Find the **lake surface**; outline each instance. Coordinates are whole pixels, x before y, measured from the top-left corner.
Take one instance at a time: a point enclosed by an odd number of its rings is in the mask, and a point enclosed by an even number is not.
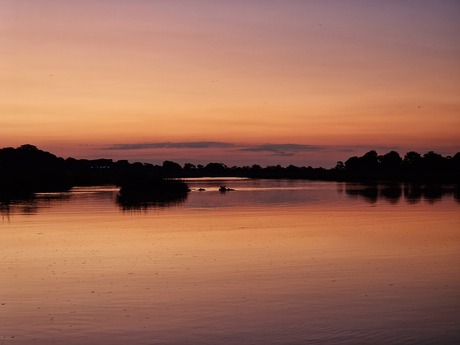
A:
[[[34,199],[0,204],[0,344],[319,344],[460,344],[460,205],[458,193],[409,187],[367,186],[340,183],[278,180],[214,179],[195,179],[189,181],[192,190],[186,199],[168,204],[144,204],[137,207],[117,203],[117,189],[112,187],[76,188],[64,194],[40,194]],[[217,191],[221,184],[236,190],[223,193]]]

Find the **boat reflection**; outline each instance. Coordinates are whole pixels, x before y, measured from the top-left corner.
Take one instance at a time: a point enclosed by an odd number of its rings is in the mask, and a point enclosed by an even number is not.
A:
[[[409,204],[415,204],[423,200],[433,203],[439,201],[444,197],[451,196],[458,202],[460,203],[460,186],[456,185],[422,184],[414,184],[396,183],[390,184],[368,183],[364,184],[358,183],[347,183],[338,185],[339,191],[344,190],[346,195],[351,198],[358,198],[372,204],[380,200],[384,200],[389,202],[392,204],[396,204],[403,200],[404,200]]]

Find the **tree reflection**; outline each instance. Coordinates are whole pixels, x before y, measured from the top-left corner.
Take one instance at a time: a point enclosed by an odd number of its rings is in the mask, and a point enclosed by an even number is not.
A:
[[[187,184],[181,180],[173,179],[149,178],[145,178],[143,179],[129,180],[124,182],[121,186],[117,199],[118,205],[124,210],[147,210],[153,208],[161,208],[180,205],[185,201],[190,190]]]
[[[376,203],[378,199],[378,188],[376,184],[361,185],[351,184],[347,183],[345,186],[345,191],[346,195],[353,198],[355,197],[359,197],[370,203]]]
[[[393,204],[397,204],[400,200],[402,196],[403,192],[402,191],[401,185],[397,184],[393,184],[389,185],[385,185],[380,187],[379,190],[379,195],[388,201]]]
[[[160,198],[150,198],[148,199],[144,198],[128,197],[120,195],[117,196],[116,201],[117,205],[124,211],[146,211],[152,209],[160,209],[164,208],[177,206],[184,203],[187,198],[187,194],[184,195],[164,196]]]
[[[50,207],[52,204],[67,200],[71,197],[69,193],[41,193],[39,194],[31,194],[27,196],[20,196],[22,195],[12,196],[11,194],[7,196],[0,196],[0,215],[3,217],[1,218],[9,220],[11,215],[16,214],[32,215],[38,213],[39,210],[44,207]]]
[[[397,183],[391,184],[386,184],[370,183],[366,184],[354,183],[345,183],[345,194],[351,198],[359,198],[364,200],[369,203],[375,203],[380,200],[384,200],[393,204],[397,204],[404,198],[405,201],[410,204],[414,204],[418,203],[422,200],[425,200],[431,203],[437,202],[446,196],[452,195],[456,201],[460,203],[459,185],[422,184],[401,184]],[[340,187],[340,191],[343,191],[343,187]]]

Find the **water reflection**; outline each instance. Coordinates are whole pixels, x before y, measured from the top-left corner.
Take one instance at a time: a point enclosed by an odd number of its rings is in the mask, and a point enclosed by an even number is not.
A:
[[[203,179],[196,182],[191,182],[192,191],[185,195],[172,195],[159,198],[128,198],[119,196],[119,188],[113,186],[77,187],[66,193],[43,193],[21,198],[0,198],[0,215],[3,220],[9,220],[11,215],[16,214],[30,215],[55,206],[59,203],[66,203],[71,202],[73,212],[95,212],[88,205],[96,200],[100,208],[107,212],[111,212],[115,209],[126,211],[145,211],[180,206],[192,209],[210,209],[244,207],[248,210],[260,207],[267,208],[296,206],[316,204],[348,203],[350,199],[373,204],[384,202],[394,205],[404,202],[408,204],[416,204],[422,201],[434,204],[444,198],[451,198],[460,204],[460,191],[459,186],[451,185],[422,185],[397,183],[393,184],[379,184],[339,183],[293,180],[222,180],[216,181]],[[219,186],[227,184],[233,191],[226,193],[219,193]],[[347,198],[341,198],[338,192],[344,194]],[[198,191],[201,187],[205,191]]]
[[[129,197],[117,195],[116,202],[120,209],[124,211],[146,211],[152,209],[159,209],[168,207],[177,206],[183,204],[187,199],[187,194],[181,195],[164,196],[160,198],[152,198],[148,199],[142,198]]]
[[[345,187],[341,183],[338,187],[339,192],[344,189],[346,195],[352,198],[358,198],[370,203],[376,203],[380,200],[384,200],[389,202],[392,204],[397,204],[403,199],[410,204],[415,204],[423,200],[433,203],[439,201],[444,197],[449,196],[453,196],[456,201],[460,203],[460,186],[456,185],[444,185],[432,184],[428,185],[412,184],[403,184],[399,183],[389,184],[367,183],[368,184],[352,183],[345,183]]]
[[[459,344],[458,315],[460,308],[460,245],[458,207],[451,198],[433,205],[424,201],[414,206],[404,201],[409,192],[416,199],[426,195],[424,188],[400,185],[395,190],[389,186],[340,184],[344,194],[337,193],[336,183],[304,181],[248,181],[244,183],[227,182],[235,191],[224,194],[200,181],[206,191],[192,191],[183,205],[146,216],[131,216],[118,208],[116,187],[77,188],[72,190],[70,200],[58,204],[40,196],[34,200],[53,207],[35,209],[40,211],[33,217],[22,217],[1,227],[0,294],[0,320],[3,343],[48,345],[111,344],[309,344],[440,343]],[[366,202],[355,189],[362,190],[370,198],[378,197],[379,208],[363,207]],[[166,200],[145,204],[125,205],[131,210],[170,205]],[[399,200],[399,206],[384,205],[390,200]],[[31,205],[27,200],[11,205]],[[354,203],[349,192],[359,199]]]
[[[1,218],[9,220],[12,214],[26,214],[24,215],[36,214],[42,208],[47,207],[51,207],[53,204],[68,200],[72,197],[70,193],[38,193],[27,196],[10,197],[6,198],[4,197],[0,197],[0,215],[3,217]]]

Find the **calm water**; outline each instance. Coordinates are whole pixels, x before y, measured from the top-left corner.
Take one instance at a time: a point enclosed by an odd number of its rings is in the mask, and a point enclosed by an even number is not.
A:
[[[193,190],[185,200],[167,205],[122,206],[116,202],[116,188],[77,188],[66,194],[41,194],[36,199],[0,205],[0,344],[368,344],[460,344],[460,205],[457,194],[438,191],[302,181],[212,180],[198,179],[190,181]],[[222,183],[236,190],[222,194],[217,191]]]

